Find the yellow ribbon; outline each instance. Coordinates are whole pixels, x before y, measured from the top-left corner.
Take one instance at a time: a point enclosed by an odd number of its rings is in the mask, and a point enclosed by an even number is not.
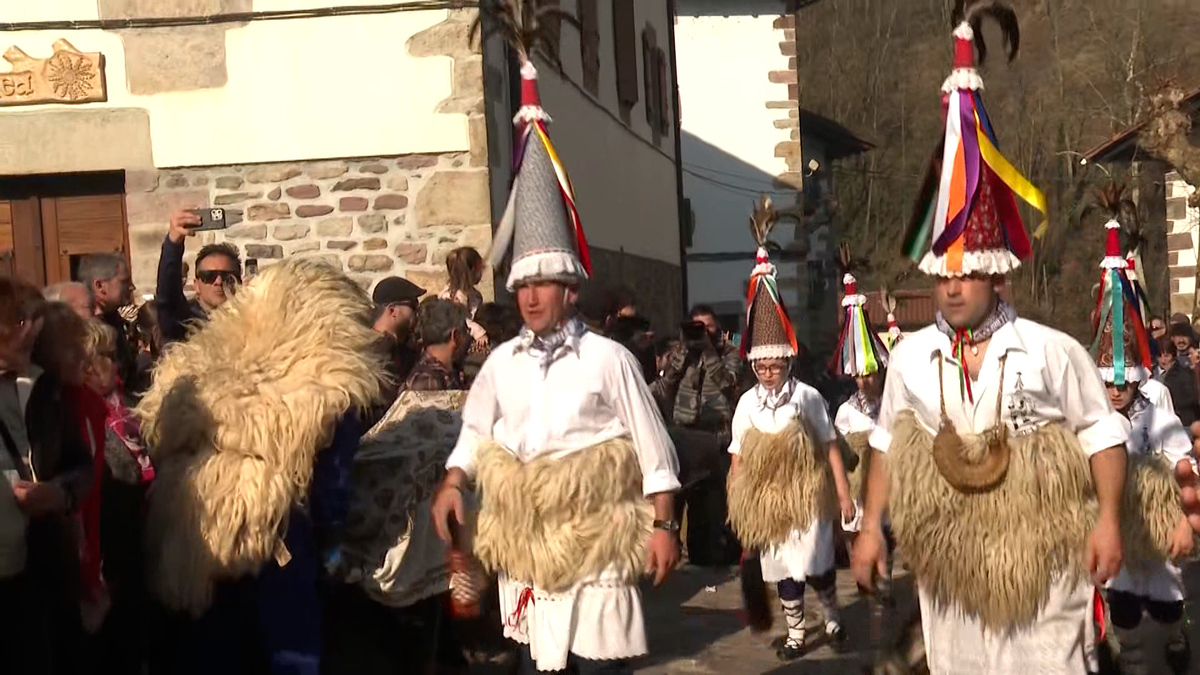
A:
[[[1033,238],[1042,238],[1048,226],[1048,210],[1046,196],[1022,175],[1000,152],[991,142],[981,127],[976,112],[976,127],[979,147],[981,156],[999,178],[1021,199],[1042,213],[1043,220],[1033,234]]]

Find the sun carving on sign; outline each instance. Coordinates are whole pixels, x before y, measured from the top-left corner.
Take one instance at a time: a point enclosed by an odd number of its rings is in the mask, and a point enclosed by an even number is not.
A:
[[[47,79],[51,84],[57,96],[71,100],[75,100],[86,97],[91,89],[93,79],[97,76],[97,71],[91,61],[81,54],[59,51],[48,60],[46,65]]]

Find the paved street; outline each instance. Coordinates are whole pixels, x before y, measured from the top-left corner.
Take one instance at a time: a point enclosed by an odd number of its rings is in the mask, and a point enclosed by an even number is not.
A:
[[[645,591],[651,655],[638,664],[638,674],[663,675],[679,673],[799,673],[848,675],[859,672],[859,666],[866,663],[873,647],[869,629],[869,602],[859,596],[847,569],[838,574],[839,599],[843,608],[843,618],[849,632],[848,649],[839,655],[823,644],[800,661],[784,664],[777,660],[771,640],[784,633],[784,621],[778,610],[774,627],[770,633],[757,636],[745,629],[739,611],[741,602],[738,580],[733,569],[725,573],[713,570],[683,567],[662,588]],[[898,605],[893,615],[901,622],[912,610],[911,586],[905,577],[897,580]],[[815,618],[818,605],[815,596],[810,590],[805,597],[810,620]],[[889,640],[891,627],[885,627]]]
[[[733,570],[726,572],[683,567],[660,589],[646,590],[647,619],[652,655],[641,661],[636,672],[643,675],[660,675],[694,673],[747,674],[801,673],[815,675],[851,675],[861,672],[860,666],[868,661],[873,645],[868,627],[869,603],[859,596],[847,570],[839,570],[839,595],[849,636],[849,651],[838,655],[824,645],[798,662],[783,664],[776,659],[770,641],[784,630],[782,617],[778,615],[771,635],[754,636],[744,628],[738,612],[740,605],[739,584]],[[913,607],[912,588],[907,578],[898,578],[896,583],[898,602],[893,625],[884,628],[889,641],[895,623],[907,618]],[[1192,564],[1186,571],[1190,597],[1200,597],[1200,565]],[[1193,621],[1191,627],[1192,645],[1200,645],[1200,623]],[[1149,646],[1150,653],[1161,660],[1161,641],[1155,640]],[[818,605],[811,590],[806,596],[806,608],[813,612]],[[1198,617],[1195,601],[1189,603],[1189,614]],[[1154,672],[1168,672],[1161,661]],[[1193,663],[1192,673],[1200,673],[1200,663]]]

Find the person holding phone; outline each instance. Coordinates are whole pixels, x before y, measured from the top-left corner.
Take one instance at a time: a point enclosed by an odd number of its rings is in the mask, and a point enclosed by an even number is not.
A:
[[[242,266],[238,250],[228,243],[209,244],[201,248],[195,259],[194,300],[188,300],[184,292],[183,260],[186,238],[194,236],[204,221],[195,211],[177,211],[171,215],[169,228],[160,253],[155,300],[163,343],[167,343],[185,339],[188,324],[207,319],[209,312],[224,304],[242,282]]]

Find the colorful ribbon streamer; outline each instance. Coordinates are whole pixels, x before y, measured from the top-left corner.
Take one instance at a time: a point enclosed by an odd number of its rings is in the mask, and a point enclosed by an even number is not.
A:
[[[980,181],[990,181],[1002,219],[1007,246],[1019,260],[1028,258],[1032,250],[1013,197],[1018,197],[1043,214],[1043,222],[1034,234],[1035,239],[1044,234],[1048,209],[1045,196],[1008,161],[999,150],[995,135],[978,92],[958,90],[949,93],[944,137],[919,197],[914,220],[905,244],[905,255],[918,262],[931,240],[934,255],[953,255],[947,266],[952,270],[961,268],[961,239],[979,192]]]

